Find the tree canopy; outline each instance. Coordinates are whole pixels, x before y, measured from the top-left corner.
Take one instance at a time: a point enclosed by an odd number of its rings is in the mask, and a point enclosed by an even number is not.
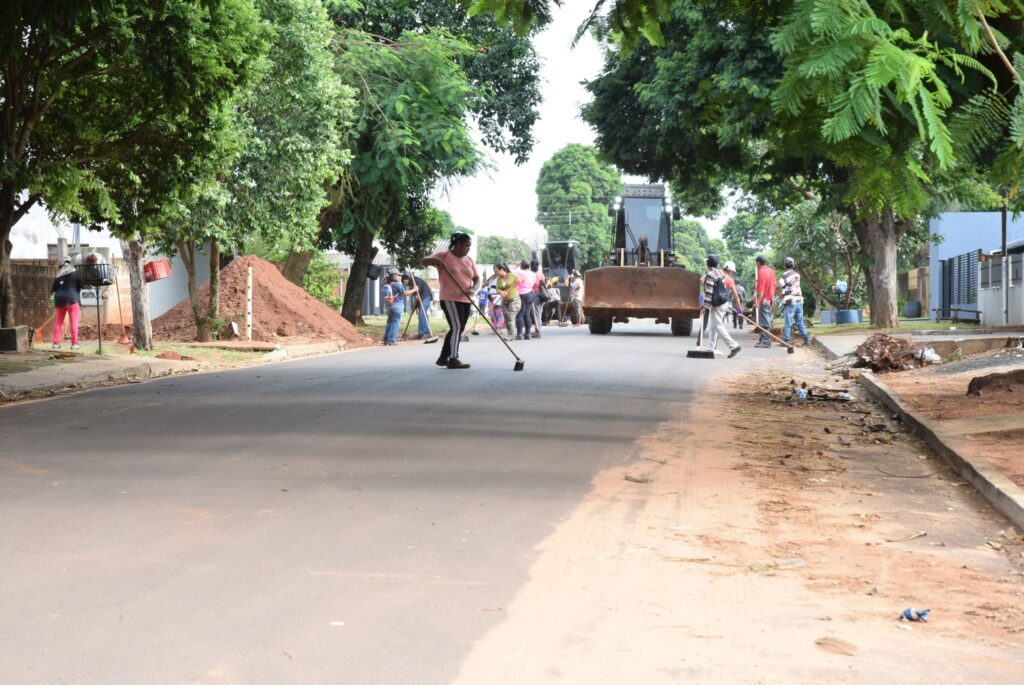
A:
[[[522,239],[493,235],[482,235],[477,239],[477,261],[482,264],[491,264],[502,263],[509,265],[530,257],[532,250],[531,246]]]
[[[583,268],[589,268],[599,265],[602,255],[610,249],[612,240],[612,223],[608,216],[608,208],[616,196],[621,194],[623,186],[620,174],[614,167],[600,160],[595,147],[571,143],[558,151],[542,167],[536,184],[537,200],[537,221],[546,229],[549,240],[575,240],[579,242]]]
[[[261,57],[259,15],[251,0],[108,0],[100,4],[64,0],[42,3],[29,0],[10,0],[0,8],[0,131],[0,325],[13,325],[14,316],[9,267],[10,229],[35,205],[42,202],[52,214],[115,221],[121,215],[98,165],[131,158],[138,147],[163,147],[186,120],[204,121],[215,117],[249,79],[249,72]]]

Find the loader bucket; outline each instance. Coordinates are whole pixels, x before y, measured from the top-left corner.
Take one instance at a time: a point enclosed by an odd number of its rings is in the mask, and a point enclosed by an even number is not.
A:
[[[665,319],[690,315],[693,319],[698,316],[700,307],[698,300],[699,277],[697,273],[679,267],[654,267],[607,266],[587,271],[584,280],[584,295],[583,310],[586,317],[610,317],[614,320],[623,320],[629,318],[650,318]]]

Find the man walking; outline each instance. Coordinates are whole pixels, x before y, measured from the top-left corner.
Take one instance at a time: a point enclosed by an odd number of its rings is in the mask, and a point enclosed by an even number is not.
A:
[[[742,310],[743,304],[746,300],[746,293],[745,288],[734,276],[734,282],[736,294],[739,299],[741,304],[740,309],[734,311],[732,317],[733,329],[738,328],[742,330],[744,326],[744,319],[742,315]]]
[[[714,349],[719,339],[724,340],[730,349],[728,357],[733,358],[741,349],[737,342],[730,335],[725,325],[725,321],[729,310],[730,295],[735,294],[726,287],[726,274],[718,268],[718,257],[714,255],[708,255],[706,262],[708,269],[703,279],[704,306],[707,310],[706,315],[711,320],[709,337],[710,349]]]
[[[758,325],[761,330],[758,343],[754,347],[767,348],[771,347],[770,339],[767,332],[771,330],[772,318],[772,305],[776,292],[776,276],[774,270],[767,265],[767,260],[762,254],[756,257],[757,269],[754,303],[758,318]]]
[[[436,342],[437,338],[432,333],[429,322],[429,310],[432,300],[433,293],[428,283],[420,277],[407,274],[402,276],[402,281],[405,288],[404,294],[408,297],[413,297],[415,302],[414,307],[418,314],[418,338],[429,343]]]
[[[399,271],[389,268],[386,281],[382,287],[381,294],[387,309],[387,319],[383,337],[383,345],[396,345],[400,321],[404,310],[404,290],[399,282]]]
[[[791,257],[787,257],[784,261],[785,272],[780,280],[784,310],[784,340],[788,346],[791,341],[791,329],[795,323],[805,345],[809,343],[809,336],[803,318],[803,299],[801,287],[801,276],[795,269],[795,260]]]
[[[583,282],[578,271],[573,271],[569,281],[569,286],[570,300],[575,316],[575,327],[581,327],[583,318],[582,308],[583,292],[582,286]]]

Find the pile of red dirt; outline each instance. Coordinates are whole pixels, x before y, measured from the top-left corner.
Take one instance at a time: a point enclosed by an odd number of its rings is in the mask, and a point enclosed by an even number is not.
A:
[[[351,346],[374,344],[371,339],[360,333],[334,310],[286,279],[274,264],[253,256],[242,256],[236,258],[220,272],[220,316],[223,320],[237,322],[244,332],[247,267],[253,267],[253,340],[275,342],[336,341],[340,340]],[[196,338],[196,329],[190,304],[187,298],[153,321],[154,338],[169,340],[192,341]],[[199,301],[205,305],[209,290],[209,283],[198,290]]]

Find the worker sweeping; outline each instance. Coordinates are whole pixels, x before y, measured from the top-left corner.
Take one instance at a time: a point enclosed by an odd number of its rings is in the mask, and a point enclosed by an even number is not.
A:
[[[739,345],[730,335],[725,325],[726,317],[730,310],[729,305],[730,293],[726,285],[726,274],[718,267],[719,261],[717,255],[709,255],[706,261],[707,271],[702,280],[704,297],[703,305],[710,320],[709,328],[716,344],[719,339],[725,341],[730,350],[728,357],[734,357],[741,349]]]
[[[472,299],[479,284],[480,279],[474,260],[468,255],[471,245],[471,236],[462,232],[456,232],[451,236],[447,250],[441,250],[421,260],[423,267],[434,267],[438,270],[440,286],[440,304],[450,328],[444,339],[442,350],[435,364],[450,369],[463,369],[471,367],[459,359],[459,349],[462,335],[469,317]]]
[[[62,331],[65,318],[70,320],[71,350],[80,350],[79,337],[79,323],[82,285],[78,280],[76,271],[70,259],[65,258],[61,263],[57,274],[52,283],[51,291],[54,295],[55,315],[55,323],[53,331],[52,344],[53,349],[59,349],[61,345]]]

